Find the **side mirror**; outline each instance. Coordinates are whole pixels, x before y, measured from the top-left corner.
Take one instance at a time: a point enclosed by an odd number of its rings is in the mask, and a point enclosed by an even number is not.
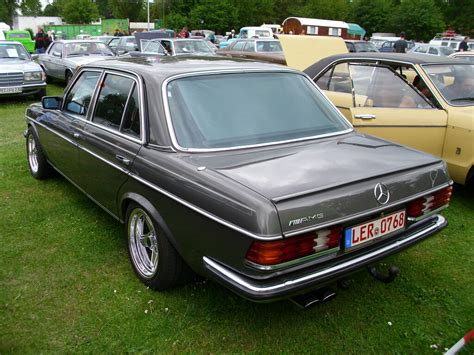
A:
[[[62,97],[56,96],[46,96],[42,98],[41,102],[44,109],[50,109],[55,110],[60,109],[62,101]]]
[[[52,51],[52,55],[56,57],[61,57],[61,53],[59,52],[54,51],[53,53]]]
[[[39,55],[37,54],[31,54],[32,61],[33,60],[37,60],[39,57]]]

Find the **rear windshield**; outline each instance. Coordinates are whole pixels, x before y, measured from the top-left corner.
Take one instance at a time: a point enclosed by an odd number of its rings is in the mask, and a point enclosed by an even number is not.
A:
[[[327,101],[308,79],[300,74],[269,72],[265,73],[245,73],[210,75],[205,75],[176,79],[167,84],[167,96],[172,124],[178,145],[183,148],[196,149],[217,149],[276,143],[289,140],[301,139],[340,132],[352,128]]]

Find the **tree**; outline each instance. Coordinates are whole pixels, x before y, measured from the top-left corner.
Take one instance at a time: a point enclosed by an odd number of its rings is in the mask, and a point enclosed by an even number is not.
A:
[[[127,18],[131,21],[141,21],[146,20],[146,15],[144,15],[144,0],[109,0],[108,3],[110,8],[112,12],[113,17],[118,18]]]
[[[355,0],[351,5],[351,14],[350,21],[358,24],[366,30],[368,35],[369,35],[375,32],[393,32],[391,21],[392,21],[392,14],[394,10],[394,7],[391,0]]]
[[[233,27],[237,24],[237,16],[236,11],[230,0],[203,0],[191,10],[189,14],[189,22],[188,27],[195,29],[210,29],[222,33]]]
[[[466,35],[474,36],[474,1],[470,0],[449,0],[443,7],[445,17],[445,21],[448,26],[454,29],[459,33]]]
[[[17,4],[16,0],[0,0],[0,22],[4,22],[10,25],[12,25],[13,21],[13,17],[15,14],[17,8]]]
[[[237,19],[237,23],[238,27],[249,26],[258,26],[264,23],[274,23],[276,19],[274,8],[273,0],[253,0],[250,7],[248,1],[232,0],[231,4],[236,12]]]
[[[408,39],[422,40],[427,41],[432,38],[434,34],[444,31],[445,25],[444,20],[440,9],[435,4],[434,0],[411,0],[409,1],[403,1],[400,5],[396,7],[392,17],[392,27],[395,32],[405,32]]]
[[[43,11],[43,15],[46,16],[59,16],[60,11],[56,3],[54,1],[53,3],[47,4]]]
[[[346,20],[349,16],[350,9],[348,0],[333,0],[329,1],[325,0],[308,0],[304,5],[299,7],[295,12],[297,16],[313,18],[321,19],[338,20],[342,21]]]
[[[42,13],[42,6],[40,0],[22,0],[21,4],[20,5],[21,14],[25,16],[40,16]]]
[[[60,6],[60,15],[69,23],[76,23],[80,24],[89,23],[99,18],[99,13],[96,5],[90,0],[65,0]]]

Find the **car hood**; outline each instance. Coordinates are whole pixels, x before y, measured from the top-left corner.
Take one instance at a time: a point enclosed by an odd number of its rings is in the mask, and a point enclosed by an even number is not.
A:
[[[4,60],[6,59],[2,59],[1,61],[0,59],[0,73],[19,72],[24,72],[41,71],[41,67],[36,63],[32,61],[28,61],[11,59]]]
[[[433,188],[437,184],[450,181],[444,165],[440,159],[415,150],[376,138],[358,133],[345,134],[337,139],[333,138],[302,144],[261,149],[257,152],[253,150],[235,152],[228,154],[209,156],[194,155],[190,157],[197,166],[204,166],[225,177],[233,180],[262,195],[274,203],[280,216],[284,233],[296,230],[301,226],[290,225],[292,220],[321,213],[325,217],[313,223],[322,223],[365,211],[365,210],[380,207],[374,197],[374,186],[380,182],[388,185],[392,193],[392,202],[399,201],[420,192]],[[430,172],[437,175],[433,181]]]
[[[68,56],[67,61],[75,64],[79,66],[91,63],[96,61],[105,60],[116,59],[116,57],[114,56],[90,55],[92,56],[69,57]]]

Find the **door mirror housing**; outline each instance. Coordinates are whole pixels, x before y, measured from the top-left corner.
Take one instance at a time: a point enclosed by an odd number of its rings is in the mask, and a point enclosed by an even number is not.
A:
[[[55,110],[60,109],[62,102],[62,97],[56,96],[46,96],[42,98],[41,102],[44,109],[50,109]]]
[[[61,57],[61,52],[53,51],[52,54],[53,56],[57,57]]]
[[[33,60],[37,60],[39,57],[39,55],[37,54],[31,54],[32,61]]]

